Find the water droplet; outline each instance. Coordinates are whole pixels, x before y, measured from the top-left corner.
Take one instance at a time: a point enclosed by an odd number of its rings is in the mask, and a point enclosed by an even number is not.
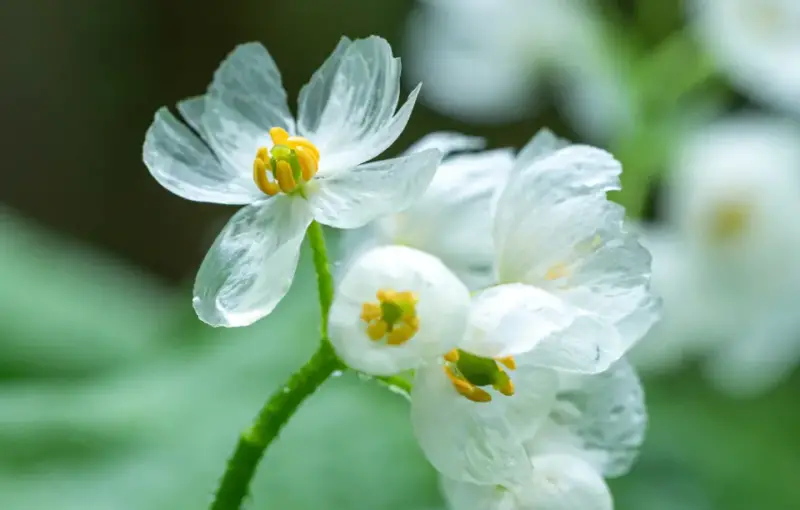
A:
[[[331,376],[334,377],[340,377],[343,373],[343,371],[341,370],[336,370],[332,372]]]
[[[387,385],[387,387],[391,392],[399,395],[405,398],[406,400],[411,401],[411,398],[409,393],[407,393],[405,389],[398,386],[392,385]]]

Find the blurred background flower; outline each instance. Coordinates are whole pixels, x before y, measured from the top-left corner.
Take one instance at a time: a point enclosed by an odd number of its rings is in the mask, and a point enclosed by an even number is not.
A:
[[[292,289],[273,315],[251,328],[221,331],[202,325],[191,308],[191,281],[212,240],[234,209],[177,200],[154,182],[140,158],[144,134],[158,107],[204,91],[212,72],[236,44],[256,39],[268,47],[280,68],[291,98],[344,33],[352,38],[378,34],[388,38],[413,80],[423,80],[422,98],[406,130],[387,156],[399,154],[427,133],[445,130],[485,137],[488,149],[523,146],[542,125],[571,140],[600,143],[624,162],[623,191],[614,196],[647,235],[666,312],[665,322],[640,349],[643,380],[650,420],[642,457],[629,474],[609,482],[618,510],[794,510],[800,506],[797,390],[800,382],[796,364],[800,333],[794,309],[797,289],[798,127],[761,104],[795,119],[799,107],[797,1],[656,2],[649,0],[519,1],[307,0],[247,0],[224,6],[208,1],[29,2],[5,2],[0,9],[3,56],[1,142],[5,154],[0,188],[0,509],[147,509],[204,508],[239,432],[249,421],[267,394],[309,355],[315,344],[317,312],[310,261],[304,250]],[[346,373],[330,382],[302,408],[261,467],[253,492],[253,508],[433,510],[445,508],[437,478],[413,439],[406,401],[376,385]]]

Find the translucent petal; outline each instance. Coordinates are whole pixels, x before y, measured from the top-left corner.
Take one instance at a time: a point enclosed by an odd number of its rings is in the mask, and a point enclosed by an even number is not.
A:
[[[533,457],[534,474],[530,483],[516,491],[517,503],[515,510],[613,510],[613,501],[609,489],[602,477],[589,465],[577,458],[563,455],[546,455]]]
[[[453,156],[440,165],[431,183],[421,198],[405,211],[379,220],[390,242],[412,246],[437,256],[471,288],[483,288],[493,283],[493,264],[494,252],[491,231],[492,227],[491,204],[495,190],[504,180],[513,163],[513,155],[510,150],[501,149],[492,151],[465,154]]]
[[[294,122],[289,111],[279,72],[267,50],[259,43],[248,43],[239,46],[224,60],[216,72],[207,92],[204,112],[202,118],[203,131],[215,153],[229,170],[251,176],[254,156],[259,147],[270,145],[269,129],[276,126],[285,128],[290,132],[294,132]]]
[[[304,200],[286,196],[280,196],[250,204],[233,216],[217,238],[201,265],[195,282],[193,305],[200,319],[213,326],[239,327],[248,325],[269,314],[288,291],[294,276],[305,231],[311,221],[311,214]]]
[[[205,139],[203,133],[202,120],[202,116],[205,110],[205,96],[195,96],[178,102],[177,108],[181,115],[188,124]]]
[[[448,510],[518,510],[516,498],[513,493],[507,489],[496,485],[480,485],[452,480],[446,477],[440,477],[440,484],[441,490],[446,501]]]
[[[247,204],[261,195],[250,179],[230,171],[221,165],[204,142],[187,126],[179,121],[165,106],[157,111],[153,122],[146,133],[143,151],[143,160],[155,179],[168,190],[184,198],[195,201],[228,204]]]
[[[599,317],[581,310],[554,295],[539,288],[522,284],[506,284],[490,288],[474,297],[471,307],[468,329],[461,347],[466,350],[487,357],[519,356],[518,363],[580,372],[593,373],[604,370],[620,356],[618,335],[614,328]]]
[[[623,359],[601,374],[589,376],[562,376],[562,381],[556,403],[547,423],[528,445],[528,451],[534,455],[548,453],[573,455],[581,458],[593,466],[595,470],[607,477],[622,476],[630,470],[644,440],[647,422],[643,388],[633,368]]]
[[[413,204],[425,190],[433,177],[441,158],[440,151],[431,149],[421,152],[387,160],[360,165],[352,169],[327,176],[319,176],[311,184],[319,187],[310,193],[309,199],[316,221],[338,228],[358,228],[379,217],[404,210]]]
[[[488,391],[494,396],[490,402],[478,403],[469,400],[458,394],[440,366],[436,364],[428,364],[417,370],[411,396],[412,400],[411,416],[416,436],[424,453],[436,469],[446,476],[456,480],[474,483],[503,484],[524,480],[531,476],[531,466],[523,445],[526,439],[532,437],[551,409],[558,383],[556,373],[550,370],[521,368],[511,374],[516,392],[512,397],[503,396],[489,387]]]
[[[551,154],[561,149],[568,147],[572,143],[568,140],[560,138],[547,128],[541,128],[520,151],[517,156],[516,166],[521,169],[533,164],[538,160]]]
[[[323,154],[320,164],[320,173],[331,173],[352,167],[372,159],[386,150],[398,137],[405,127],[419,91],[419,86],[414,90],[399,111],[395,114],[400,90],[400,61],[393,56],[391,48],[383,38],[373,37],[353,41],[343,38],[330,57],[312,77],[310,82],[302,89],[299,98],[299,132],[313,141]]]
[[[444,154],[445,158],[450,153],[459,151],[480,150],[484,148],[486,144],[486,140],[480,137],[470,136],[455,132],[434,132],[425,136],[410,146],[405,152],[407,154],[419,152],[429,149],[437,149]]]
[[[595,314],[616,325],[621,336],[619,357],[645,334],[658,318],[659,302],[650,291],[651,256],[624,227],[624,208],[605,199],[604,192],[616,186],[619,166],[611,156],[601,150],[573,146],[538,160],[526,168],[514,170],[498,204],[495,222],[495,241],[498,252],[498,273],[501,281],[520,281],[546,289],[581,309]]]
[[[469,305],[469,291],[437,258],[417,250],[399,246],[384,246],[366,252],[353,262],[339,284],[331,309],[329,328],[331,341],[338,354],[347,365],[363,372],[376,375],[389,375],[415,368],[427,360],[433,360],[454,349],[463,336]],[[360,319],[363,304],[377,302],[376,293],[382,289],[414,293],[419,300],[415,307],[420,329],[407,342],[400,345],[389,345],[384,342],[371,340],[366,333],[367,323]]]

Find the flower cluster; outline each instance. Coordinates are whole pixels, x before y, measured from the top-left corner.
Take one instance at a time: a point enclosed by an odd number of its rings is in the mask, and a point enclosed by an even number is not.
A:
[[[607,509],[613,505],[603,477],[621,475],[629,469],[643,436],[645,414],[641,387],[623,357],[657,320],[659,302],[649,291],[650,256],[623,224],[624,210],[605,196],[619,187],[620,164],[606,151],[561,140],[545,129],[519,152],[504,149],[481,152],[483,140],[452,133],[438,133],[426,137],[398,158],[367,164],[395,141],[407,122],[419,88],[397,112],[401,68],[386,41],[373,37],[355,41],[344,39],[299,94],[297,121],[290,115],[277,68],[265,49],[256,43],[240,46],[223,62],[205,96],[178,104],[187,127],[165,108],[159,111],[145,141],[144,160],[162,186],[190,200],[247,205],[233,217],[213,245],[198,274],[193,303],[200,319],[217,326],[245,326],[271,312],[290,287],[305,230],[315,222],[353,231],[343,238],[348,249],[327,319],[329,340],[340,360],[353,369],[376,377],[412,373],[411,420],[422,451],[441,474],[443,490],[452,509]]]

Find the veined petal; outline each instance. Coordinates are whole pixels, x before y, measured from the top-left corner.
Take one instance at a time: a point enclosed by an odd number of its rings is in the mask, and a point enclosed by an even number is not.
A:
[[[522,284],[507,284],[494,287],[480,293],[472,301],[468,328],[461,348],[482,356],[496,358],[518,355],[517,363],[577,372],[594,373],[604,370],[620,356],[618,332],[600,317],[583,311],[558,297],[539,288]]]
[[[517,499],[515,510],[613,510],[613,501],[609,489],[601,475],[588,464],[577,458],[563,455],[546,455],[533,457],[533,478],[516,493]]]
[[[411,248],[395,246],[373,248],[354,261],[339,284],[331,309],[329,327],[331,341],[338,354],[347,365],[363,372],[376,375],[389,375],[415,368],[425,361],[439,357],[456,347],[463,334],[469,306],[469,290],[435,257]],[[383,289],[399,292],[413,292],[417,300],[414,307],[419,329],[406,341],[399,345],[391,345],[384,341],[371,339],[367,333],[368,323],[361,319],[364,304],[377,302],[376,294]]]
[[[379,217],[407,209],[425,190],[433,177],[442,155],[438,150],[431,149],[425,151],[387,160],[360,165],[352,169],[327,176],[320,176],[313,181],[319,188],[310,193],[309,200],[316,220],[327,225],[338,228],[358,228]]]
[[[244,204],[252,202],[260,195],[251,180],[240,174],[233,173],[216,159],[207,145],[187,126],[178,120],[165,106],[157,111],[153,122],[146,133],[143,149],[143,159],[154,178],[169,191],[189,200],[226,204]]]
[[[395,113],[400,93],[400,60],[394,57],[390,45],[381,38],[375,36],[354,41],[343,38],[329,58],[312,77],[310,82],[301,90],[298,102],[299,109],[298,124],[300,134],[312,140],[324,155],[320,162],[320,173],[325,174],[349,168],[372,159],[387,149],[400,135],[409,118],[419,91],[419,86],[412,92],[404,105]]]
[[[555,152],[571,145],[570,141],[559,137],[550,130],[542,127],[518,153],[515,165],[518,169],[523,169],[540,159],[549,156]]]
[[[205,110],[205,96],[201,95],[185,99],[177,103],[177,108],[181,115],[193,130],[200,134],[201,138],[205,138],[202,125],[202,116]]]
[[[650,254],[639,244],[635,235],[624,230],[624,208],[607,200],[604,192],[616,186],[619,165],[611,156],[597,149],[585,148],[580,150],[581,158],[568,158],[570,152],[581,148],[569,146],[522,169],[515,168],[498,203],[494,229],[497,252],[499,281],[518,281],[544,288],[577,307],[591,313],[616,326],[621,335],[620,356],[647,332],[658,318],[659,302],[650,291]],[[559,170],[567,180],[559,184]]]
[[[200,319],[213,326],[239,327],[248,325],[269,314],[288,291],[295,273],[301,244],[306,230],[312,219],[311,214],[304,200],[286,196],[279,196],[251,204],[234,215],[217,238],[202,263],[195,282],[193,305]]]
[[[580,458],[606,477],[622,476],[630,470],[644,440],[647,420],[643,389],[636,373],[624,358],[605,372],[589,376],[561,375],[561,385],[556,403],[547,423],[527,445],[529,451],[532,455],[551,454],[566,454]]]
[[[217,155],[230,172],[238,172],[251,179],[253,161],[259,147],[270,145],[269,128],[282,127],[290,132],[294,132],[294,122],[289,111],[279,71],[266,49],[259,43],[248,43],[236,47],[219,66],[207,91],[202,119],[202,132]]]
[[[440,365],[432,363],[417,369],[412,392],[411,416],[415,434],[425,455],[438,471],[454,480],[484,484],[509,484],[531,477],[531,465],[523,445],[525,440],[533,436],[551,409],[558,383],[556,372],[526,367],[512,373],[512,379],[516,390],[514,395],[506,396],[489,389],[494,398],[489,402],[476,403],[465,398],[456,391]]]
[[[486,142],[484,138],[466,135],[456,132],[435,132],[425,136],[410,146],[404,153],[409,154],[424,151],[428,149],[436,149],[443,153],[446,158],[450,153],[458,151],[479,150],[485,148]]]
[[[271,127],[281,127],[290,132],[294,132],[294,121],[288,106],[286,93],[283,87],[280,73],[274,61],[265,47],[256,41],[237,46],[227,57],[218,68],[206,95],[211,102],[222,104],[262,130],[266,136]]]

